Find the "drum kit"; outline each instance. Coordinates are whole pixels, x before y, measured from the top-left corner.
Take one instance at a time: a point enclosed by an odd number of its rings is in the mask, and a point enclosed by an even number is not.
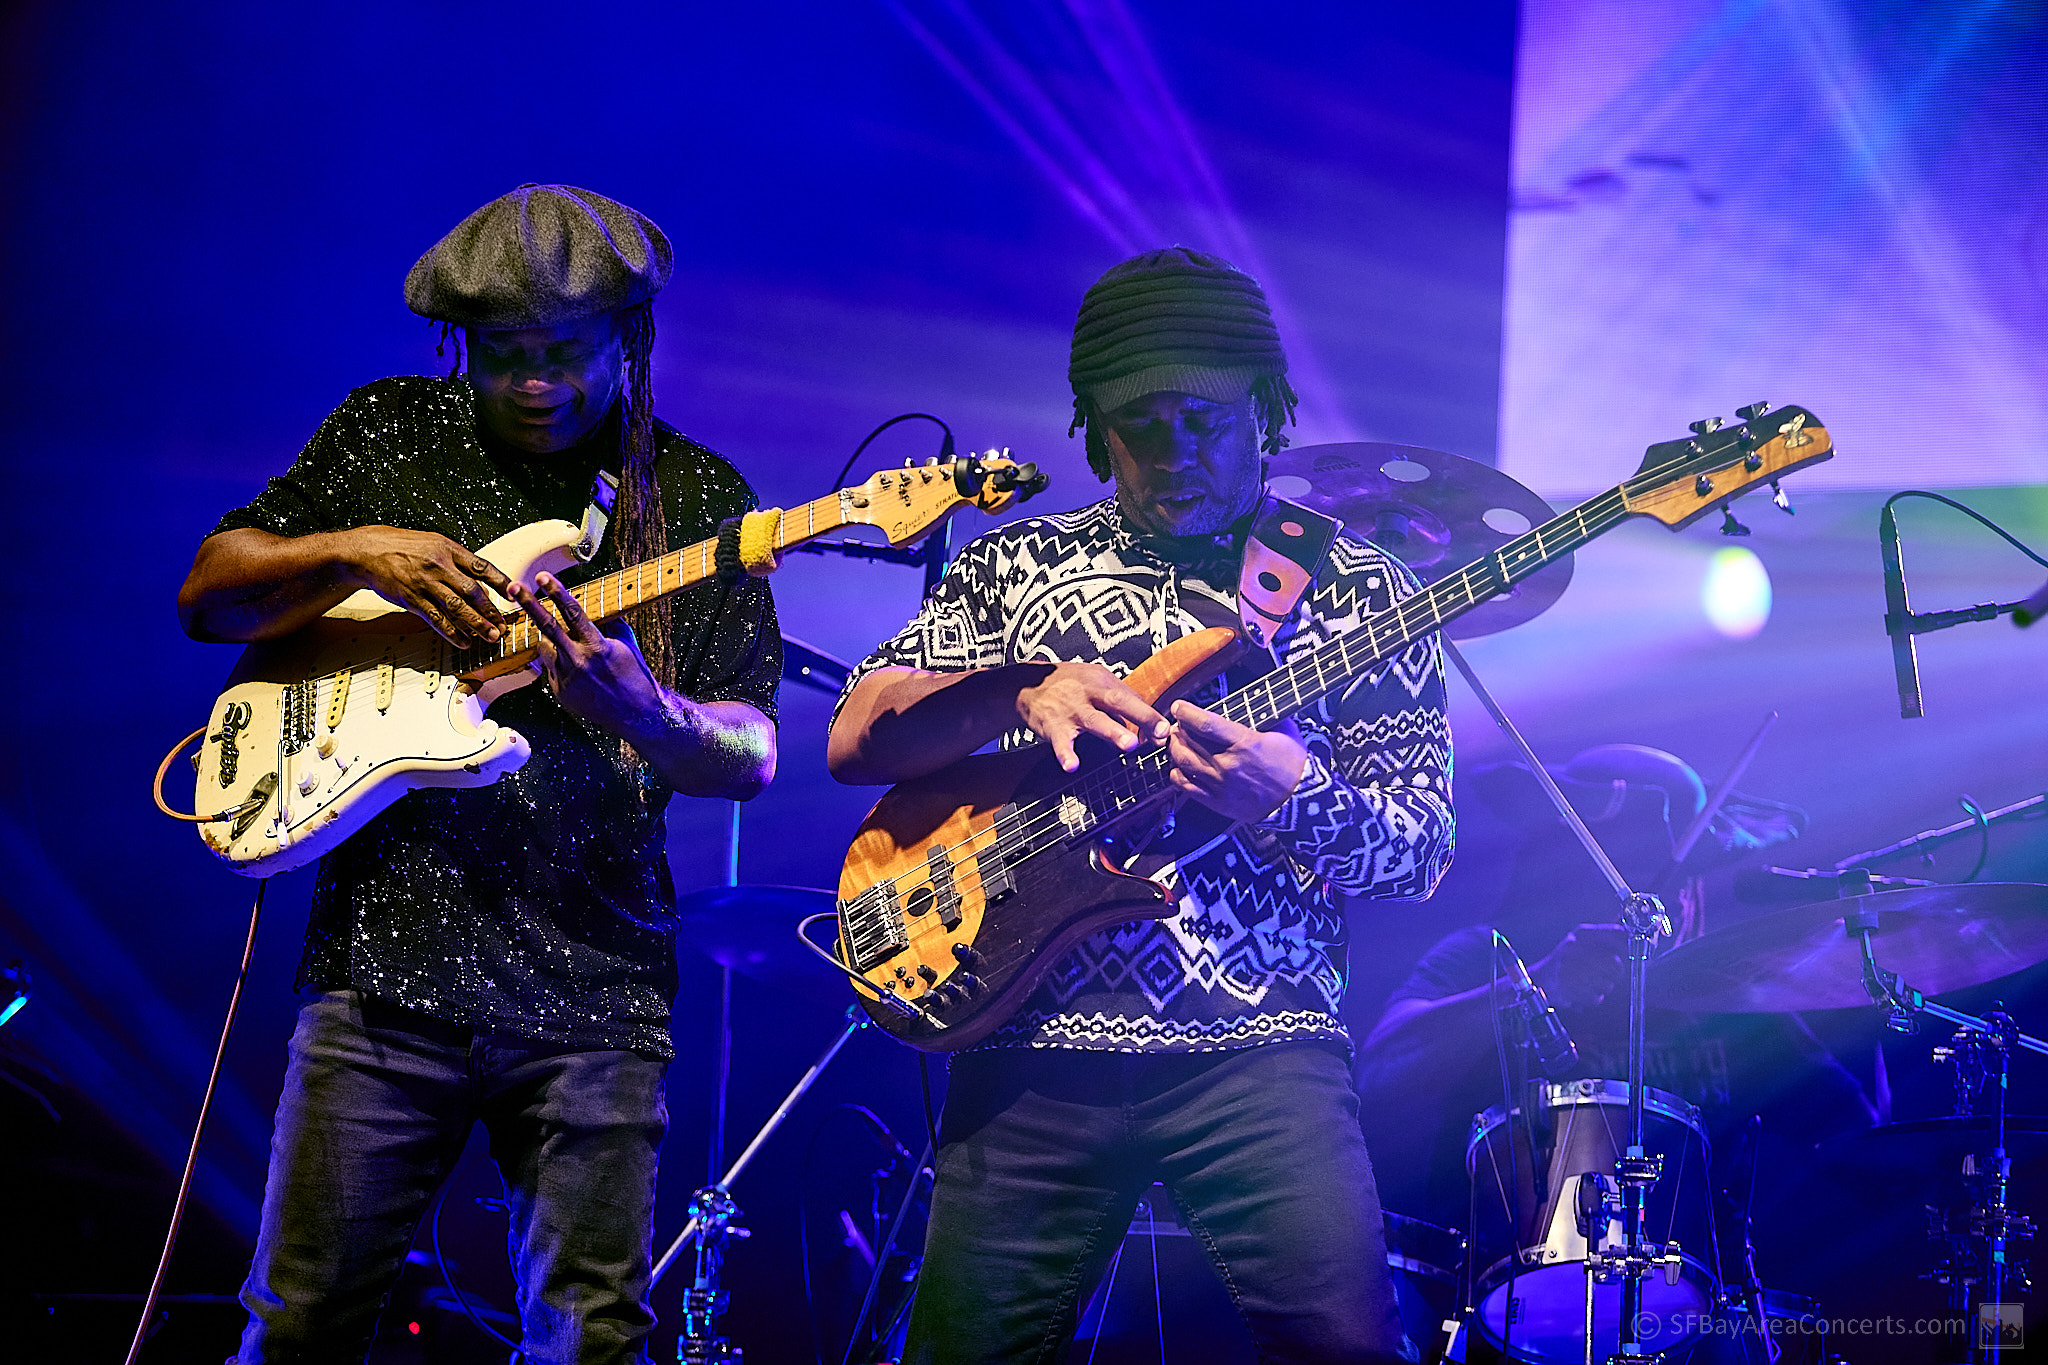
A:
[[[2030,884],[1938,884],[1872,875],[1874,863],[1918,854],[2002,822],[2048,814],[2043,796],[1851,857],[1829,870],[1766,869],[1802,900],[1657,954],[1671,923],[1658,899],[1629,886],[1451,641],[1445,648],[1612,886],[1629,940],[1629,1076],[1529,1084],[1520,1103],[1475,1115],[1465,1159],[1472,1194],[1469,1233],[1387,1213],[1389,1259],[1408,1332],[1427,1359],[1638,1365],[1656,1361],[1816,1363],[1853,1344],[1828,1341],[1814,1301],[1762,1287],[1746,1251],[1724,1261],[1712,1212],[1708,1129],[1694,1104],[1644,1084],[1644,1028],[1652,956],[1658,1006],[1701,1014],[1780,1013],[1874,1005],[1902,1033],[1931,1018],[1954,1029],[1935,1057],[1955,1069],[1959,1111],[1949,1118],[1883,1124],[1823,1146],[1839,1168],[1966,1179],[1968,1199],[1936,1220],[1934,1279],[1947,1287],[1953,1320],[1967,1324],[1941,1359],[1998,1362],[2009,1347],[2001,1317],[2027,1286],[2021,1251],[2034,1226],[2011,1205],[2013,1158],[2048,1150],[2048,1118],[2006,1112],[2012,1051],[2048,1051],[2000,1009],[1978,1018],[1928,999],[2048,962],[2048,887]],[[1495,468],[1420,447],[1360,442],[1286,449],[1268,464],[1272,491],[1338,518],[1432,583],[1552,516],[1543,500]],[[834,910],[829,891],[726,885],[684,898],[681,939],[731,972],[843,1001],[845,984],[797,935],[799,922]],[[689,1225],[657,1266],[657,1279],[694,1243],[696,1253],[680,1359],[691,1362],[737,1359],[716,1330],[719,1254],[735,1213],[728,1187],[866,1017],[858,1009],[737,1160],[696,1194]],[[1558,599],[1573,574],[1567,557],[1453,623],[1446,634],[1465,640],[1530,621]],[[1734,772],[1711,794],[1698,831],[1733,784]],[[728,1065],[720,1063],[716,1115],[722,1120]],[[1979,1089],[1989,1096],[1989,1113],[1970,1112]]]

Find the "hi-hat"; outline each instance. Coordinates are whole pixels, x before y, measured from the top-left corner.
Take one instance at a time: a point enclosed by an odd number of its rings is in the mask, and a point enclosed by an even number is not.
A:
[[[2048,960],[2048,886],[2024,883],[1980,883],[1918,887],[1794,906],[1709,933],[1658,958],[1651,971],[1650,987],[1653,1004],[1711,1012],[1783,1012],[1864,1006],[1872,1003],[1863,985],[1860,942],[1844,928],[1844,916],[1852,910],[1877,912],[1879,924],[1871,939],[1878,967],[1901,976],[1907,985],[1933,995],[1991,981]]]
[[[1371,541],[1403,561],[1427,585],[1492,552],[1554,515],[1546,501],[1501,471],[1469,459],[1421,447],[1375,442],[1352,442],[1287,448],[1269,460],[1267,486],[1276,494],[1343,521],[1349,534]],[[1564,557],[1450,623],[1445,630],[1452,639],[1469,639],[1503,630],[1536,617],[1557,600],[1572,579],[1572,557]]]
[[[797,941],[796,926],[806,916],[835,909],[834,893],[823,889],[772,885],[742,885],[708,887],[678,899],[681,921],[678,940],[739,973],[796,993],[842,1001],[848,995],[847,979]],[[819,928],[817,941],[828,944],[831,936]]]

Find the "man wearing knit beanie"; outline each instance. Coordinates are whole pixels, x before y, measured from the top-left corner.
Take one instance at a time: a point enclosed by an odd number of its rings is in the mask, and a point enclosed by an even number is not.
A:
[[[475,211],[418,260],[405,281],[405,301],[469,354],[466,374],[388,378],[352,391],[286,472],[203,541],[179,600],[185,627],[196,639],[253,641],[292,633],[363,588],[409,609],[445,639],[453,661],[497,646],[509,623],[485,588],[516,602],[538,627],[544,682],[499,696],[489,716],[525,738],[531,757],[489,787],[412,790],[321,859],[298,984],[304,992],[277,1115],[257,1248],[242,1298],[250,1313],[238,1362],[363,1362],[416,1231],[478,1122],[505,1182],[525,1360],[642,1363],[649,1329],[650,1237],[673,994],[675,909],[662,812],[672,793],[747,799],[773,776],[780,637],[764,581],[710,586],[640,607],[630,625],[594,626],[566,585],[658,556],[754,506],[751,491],[729,463],[653,417],[649,376],[653,299],[671,272],[670,244],[651,220],[618,202],[568,185],[524,185]],[[475,550],[530,522],[582,520],[606,479],[619,485],[609,533],[590,564],[537,582],[552,609]],[[333,743],[346,692],[328,714],[318,768],[364,762]],[[396,686],[456,697],[454,680],[400,671]]]
[[[992,742],[1040,746],[1067,772],[1104,743],[1128,754],[1164,746],[1182,803],[1146,852],[1172,869],[1181,901],[1168,918],[1119,926],[1086,939],[1049,970],[1034,994],[982,1044],[953,1058],[925,1254],[905,1359],[918,1365],[1062,1359],[1077,1317],[1147,1187],[1162,1180],[1213,1262],[1264,1362],[1396,1361],[1407,1351],[1387,1273],[1380,1211],[1358,1122],[1341,1011],[1346,933],[1339,894],[1392,901],[1427,897],[1448,863],[1451,829],[1441,658],[1432,640],[1414,645],[1335,696],[1265,730],[1245,728],[1212,710],[1230,682],[1222,679],[1160,713],[1122,680],[1168,642],[1210,625],[1235,624],[1245,537],[1263,492],[1263,453],[1279,449],[1294,402],[1278,333],[1259,284],[1217,257],[1176,246],[1117,264],[1087,290],[1074,330],[1070,375],[1091,468],[1115,486],[1111,498],[1073,512],[1015,522],[969,544],[913,621],[854,670],[834,720],[827,760],[841,781],[885,783],[930,774]],[[1340,537],[1274,649],[1291,661],[1416,589],[1412,576],[1374,545]]]

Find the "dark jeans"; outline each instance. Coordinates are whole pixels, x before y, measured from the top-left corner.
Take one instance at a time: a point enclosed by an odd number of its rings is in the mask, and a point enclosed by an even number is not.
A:
[[[483,1123],[511,1205],[510,1247],[527,1359],[534,1365],[644,1361],[641,1344],[655,1322],[648,1305],[651,1227],[658,1147],[664,1134],[663,1062],[625,1051],[570,1052],[462,1028],[349,991],[311,995],[300,1010],[277,1116],[256,1256],[241,1298],[252,1314],[237,1357],[240,1364],[364,1361],[383,1305],[428,1205],[461,1153],[474,1122]]]
[[[1276,1044],[1222,1053],[1157,1056],[1017,1049],[964,1054],[953,1061],[928,1236],[905,1355],[915,1365],[1060,1360],[1074,1332],[1076,1313],[1120,1242],[1141,1192],[1157,1180],[1167,1184],[1188,1227],[1204,1246],[1264,1362],[1395,1362],[1406,1352],[1388,1270],[1381,1214],[1347,1063],[1333,1050],[1313,1044]]]

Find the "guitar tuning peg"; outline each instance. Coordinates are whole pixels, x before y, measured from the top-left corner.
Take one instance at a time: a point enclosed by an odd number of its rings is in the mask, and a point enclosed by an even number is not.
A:
[[[1736,408],[1736,414],[1739,420],[1746,423],[1752,421],[1768,412],[1771,405],[1765,401]]]
[[[1744,537],[1751,535],[1750,529],[1736,519],[1729,504],[1723,503],[1723,519],[1720,532],[1723,536]]]
[[[1772,504],[1787,515],[1796,515],[1796,510],[1791,503],[1789,497],[1782,489],[1777,481],[1773,480],[1770,485],[1772,489]]]
[[[1719,430],[1723,424],[1724,419],[1717,416],[1692,422],[1688,424],[1690,430],[1697,435],[1705,435]]]

